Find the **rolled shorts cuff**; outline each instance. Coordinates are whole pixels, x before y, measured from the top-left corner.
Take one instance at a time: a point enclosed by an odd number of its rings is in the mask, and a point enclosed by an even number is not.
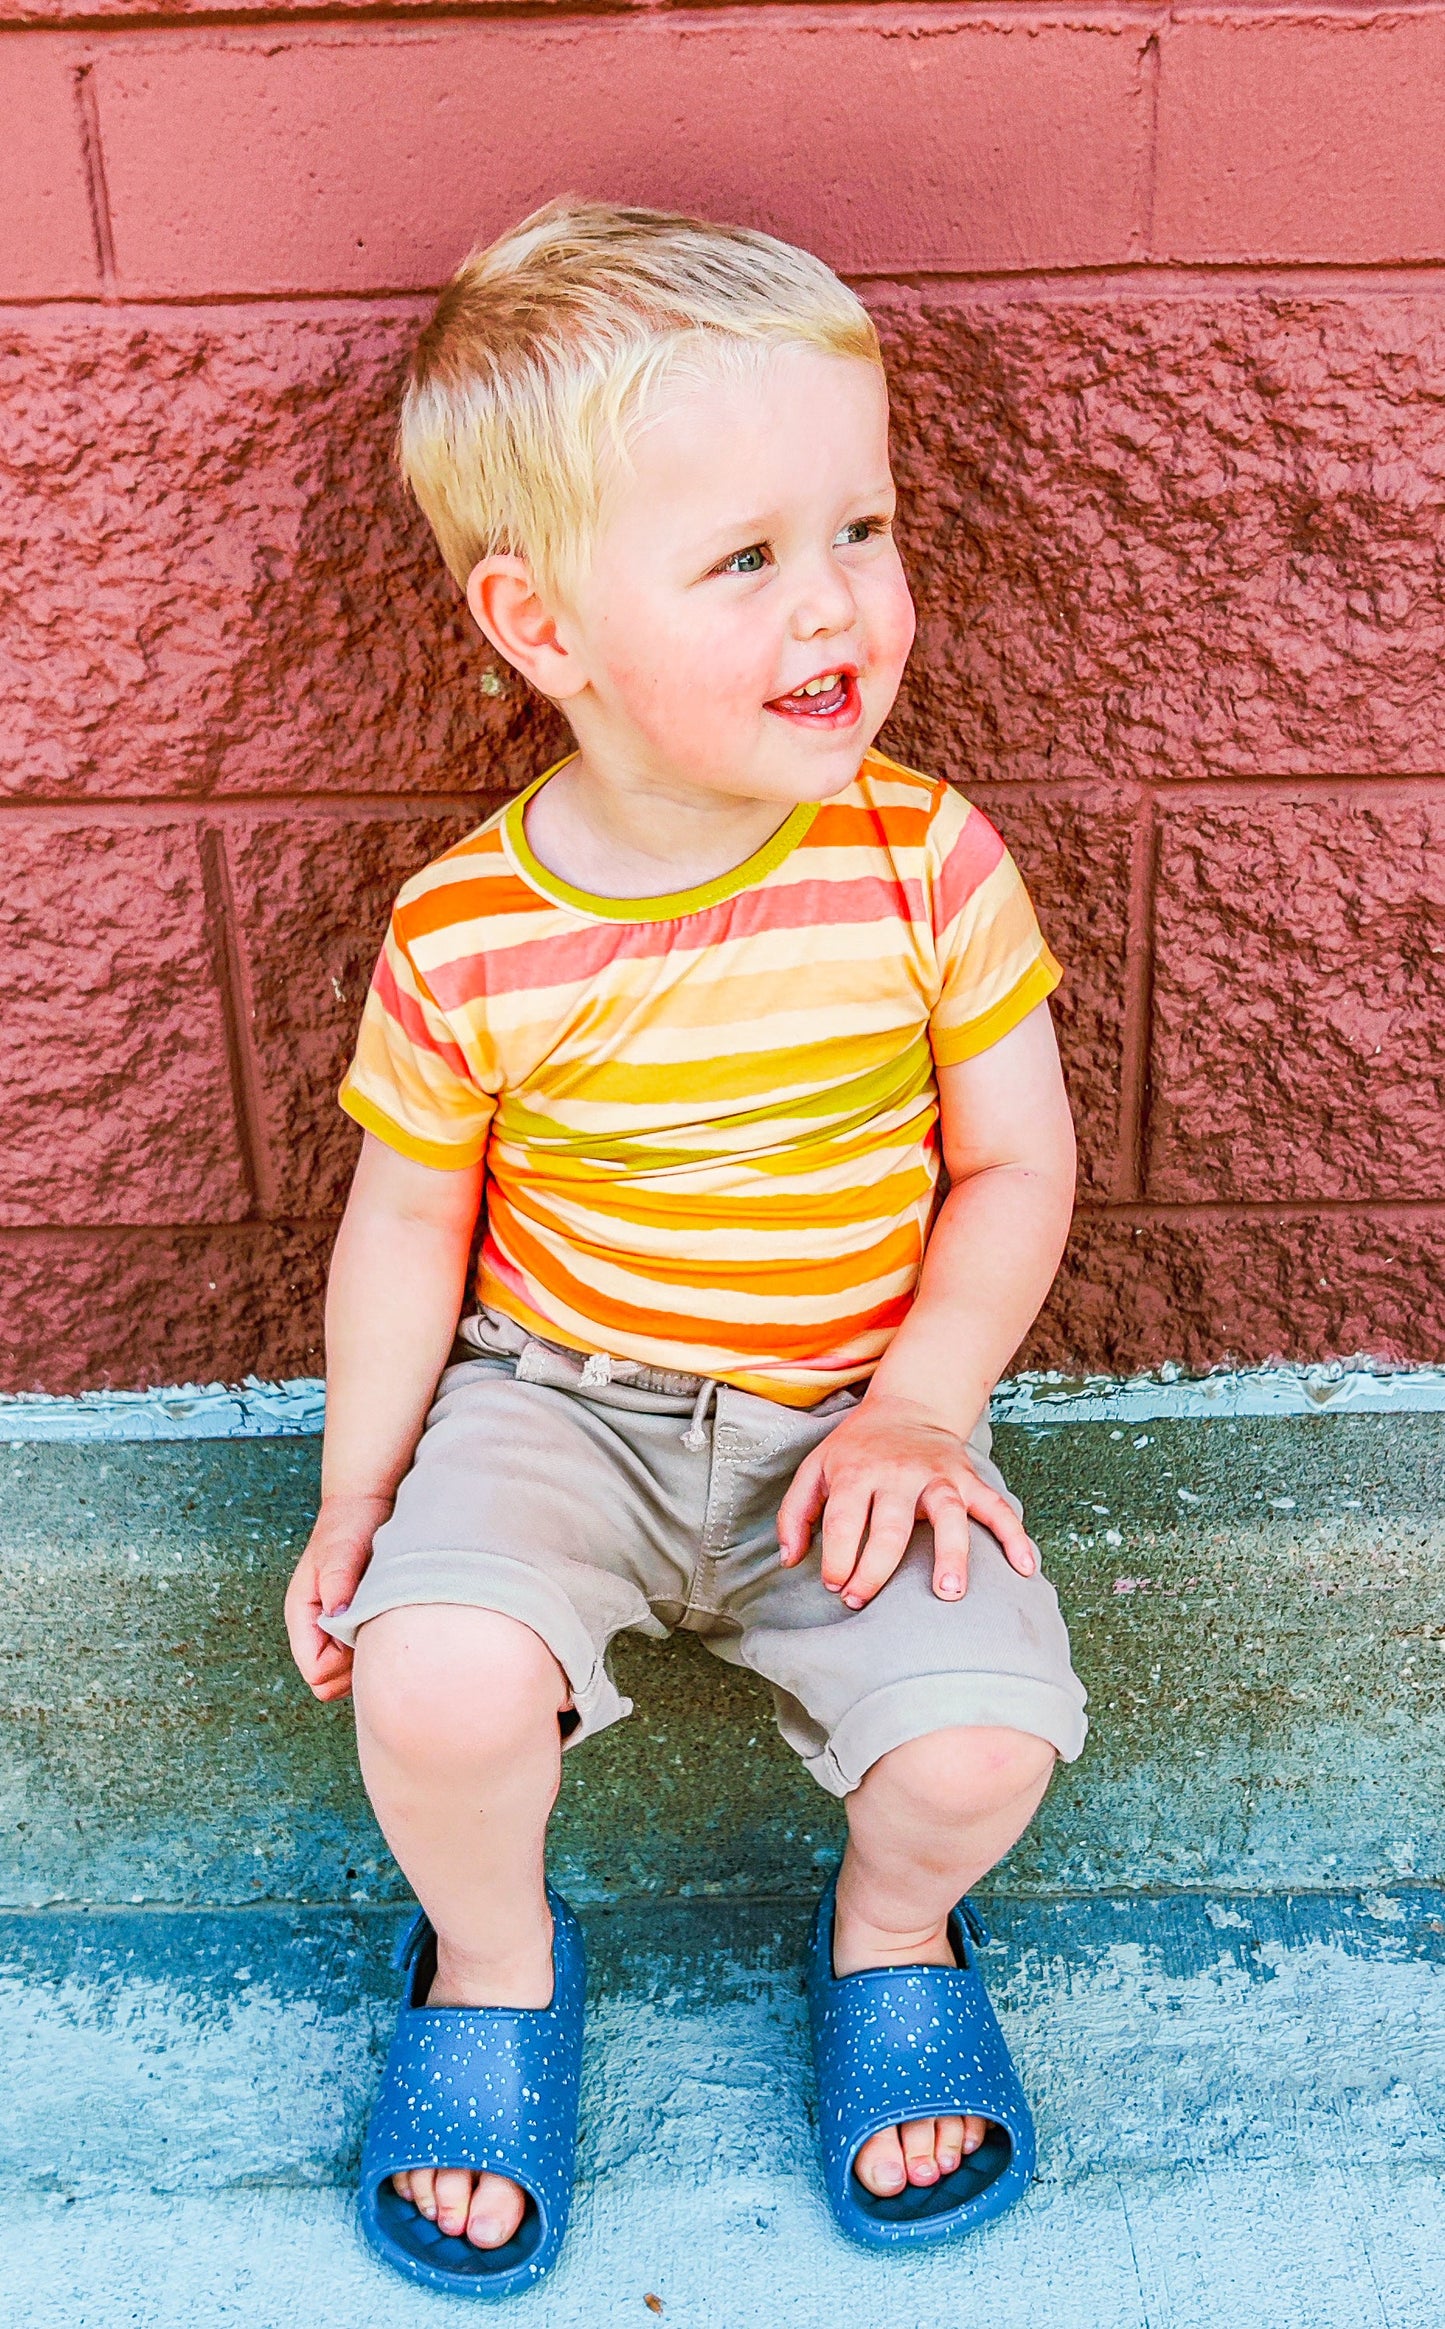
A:
[[[536,1633],[557,1660],[567,1679],[577,1721],[563,1741],[569,1748],[631,1714],[634,1703],[620,1694],[599,1651],[561,1589],[527,1565],[498,1554],[481,1560],[473,1549],[449,1554],[429,1550],[417,1559],[418,1577],[409,1583],[405,1556],[388,1561],[386,1585],[368,1595],[365,1576],[352,1603],[344,1610],[318,1620],[323,1629],[351,1648],[365,1623],[391,1609],[426,1605],[474,1607],[512,1618]]]
[[[857,1788],[872,1765],[891,1750],[942,1729],[959,1726],[1011,1728],[1046,1740],[1066,1763],[1078,1759],[1089,1727],[1078,1695],[1041,1679],[1001,1673],[931,1675],[893,1684],[869,1695],[848,1711],[821,1753],[803,1758],[814,1779],[829,1793],[842,1798]]]

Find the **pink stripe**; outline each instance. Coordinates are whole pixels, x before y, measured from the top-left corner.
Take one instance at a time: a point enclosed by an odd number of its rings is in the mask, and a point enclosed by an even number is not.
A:
[[[935,930],[943,931],[1003,859],[1006,847],[996,829],[978,809],[971,807],[959,836],[943,861],[935,892]]]
[[[853,880],[805,880],[745,892],[712,908],[664,922],[592,926],[563,935],[494,946],[427,969],[428,987],[443,1009],[457,1008],[486,996],[582,983],[616,962],[661,958],[675,951],[696,951],[785,929],[871,925],[888,921],[926,922],[926,902],[920,881],[869,876]]]
[[[388,954],[384,952],[377,964],[372,990],[388,1017],[396,1023],[415,1049],[424,1051],[446,1063],[458,1076],[469,1082],[474,1080],[466,1057],[456,1045],[437,1039],[416,1000],[399,985],[392,970]]]

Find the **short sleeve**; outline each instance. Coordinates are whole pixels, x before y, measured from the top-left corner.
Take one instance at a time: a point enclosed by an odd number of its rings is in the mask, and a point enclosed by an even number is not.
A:
[[[930,1042],[937,1065],[953,1065],[982,1053],[1007,1034],[1059,985],[1063,972],[1046,943],[1018,869],[995,828],[981,812],[951,792],[941,802],[930,833],[930,873],[939,992],[930,1017]]]
[[[454,1170],[472,1166],[484,1156],[498,1088],[469,1054],[470,1049],[431,993],[412,956],[394,913],[364,1008],[355,1054],[339,1095],[341,1107],[365,1129],[401,1153],[428,1166]]]

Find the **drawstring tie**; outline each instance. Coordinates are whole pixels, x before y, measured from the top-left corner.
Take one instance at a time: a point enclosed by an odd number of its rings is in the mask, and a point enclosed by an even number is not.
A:
[[[682,1444],[693,1452],[704,1452],[707,1446],[706,1423],[709,1409],[714,1402],[718,1388],[717,1379],[704,1377],[700,1385],[693,1408],[689,1426],[682,1436]]]

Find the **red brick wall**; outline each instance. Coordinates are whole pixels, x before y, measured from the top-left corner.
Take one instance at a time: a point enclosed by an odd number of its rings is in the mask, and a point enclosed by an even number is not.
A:
[[[1445,11],[910,4],[591,9],[286,6],[224,15],[201,0],[0,0],[0,530],[0,866],[0,1338],[6,1384],[52,1388],[317,1369],[319,1284],[352,1148],[331,1100],[391,892],[406,871],[539,765],[546,727],[467,635],[429,545],[388,478],[385,436],[399,359],[426,294],[465,247],[559,187],[704,207],[808,240],[861,284],[891,345],[922,635],[890,746],[960,781],[1006,828],[1071,973],[1061,1008],[1087,1167],[1071,1262],[1029,1352],[1034,1362],[1110,1366],[1356,1351],[1439,1358],[1445,1338],[1441,1043],[1445,998]]]

